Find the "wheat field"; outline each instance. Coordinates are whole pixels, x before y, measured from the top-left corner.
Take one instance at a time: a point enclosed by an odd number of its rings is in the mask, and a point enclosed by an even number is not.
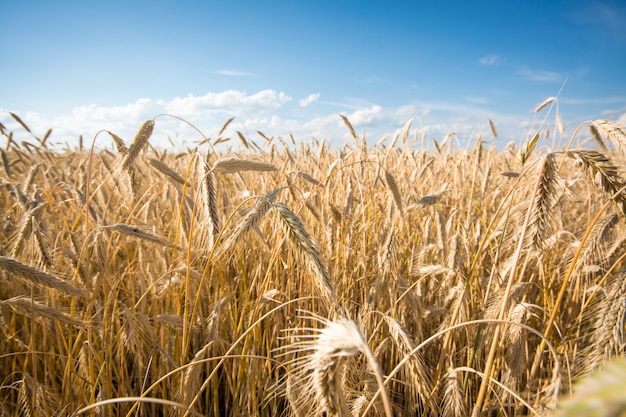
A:
[[[197,148],[178,153],[152,147],[150,137],[159,127],[159,119],[145,121],[131,141],[104,130],[97,139],[104,149],[51,149],[45,136],[18,143],[4,125],[0,195],[0,416],[404,416],[623,415],[625,384],[626,255],[625,130],[611,121],[594,120],[582,125],[563,148],[547,149],[546,129],[539,129],[522,144],[499,149],[476,136],[467,148],[459,148],[451,137],[429,142],[408,123],[400,134],[369,146],[342,115],[351,138],[343,147],[331,147],[326,139],[303,143],[258,132],[257,140],[229,128],[230,118],[215,137],[202,137]],[[14,119],[30,132],[26,123],[12,113]],[[490,119],[490,137],[498,135]]]

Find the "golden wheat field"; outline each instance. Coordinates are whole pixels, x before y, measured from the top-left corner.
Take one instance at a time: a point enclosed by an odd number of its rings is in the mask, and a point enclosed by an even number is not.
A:
[[[626,405],[625,325],[626,313],[626,258],[625,130],[611,121],[593,120],[581,126],[562,149],[547,149],[542,128],[520,145],[499,149],[477,137],[464,149],[446,138],[425,145],[423,136],[412,131],[410,123],[396,136],[369,146],[344,117],[351,140],[341,147],[332,147],[324,139],[307,143],[259,132],[258,141],[228,128],[229,119],[215,137],[200,138],[197,148],[178,153],[152,147],[150,137],[159,127],[158,119],[144,122],[134,138],[121,139],[113,132],[100,133],[110,145],[98,150],[49,148],[44,137],[18,143],[4,126],[0,194],[0,416],[404,416],[623,415]]]

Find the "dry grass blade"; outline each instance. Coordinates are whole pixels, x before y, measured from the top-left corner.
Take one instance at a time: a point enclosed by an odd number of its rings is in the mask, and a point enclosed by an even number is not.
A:
[[[257,171],[259,172],[276,171],[279,169],[274,164],[258,161],[243,159],[235,157],[218,160],[214,164],[212,170],[221,173],[235,173],[245,171]]]
[[[154,126],[154,120],[149,120],[144,122],[136,134],[134,139],[129,148],[128,153],[125,158],[123,164],[123,169],[129,169],[132,165],[139,154],[147,145],[150,138],[153,132]]]
[[[88,292],[74,286],[65,281],[31,266],[23,264],[14,259],[3,256],[0,256],[0,267],[9,273],[17,276],[39,285],[45,286],[56,290],[76,298],[88,298]]]

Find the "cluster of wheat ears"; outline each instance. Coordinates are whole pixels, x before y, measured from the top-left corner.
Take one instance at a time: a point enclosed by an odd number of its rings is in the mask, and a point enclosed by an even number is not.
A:
[[[522,145],[499,149],[477,137],[469,147],[456,149],[451,136],[427,149],[422,135],[408,123],[400,134],[369,146],[342,115],[351,138],[342,148],[332,148],[325,140],[301,143],[258,132],[260,144],[225,124],[214,139],[202,136],[196,148],[175,154],[154,148],[149,142],[160,116],[143,124],[129,144],[110,131],[99,132],[94,141],[111,143],[98,151],[78,147],[61,151],[48,148],[47,135],[20,143],[0,124],[6,145],[0,152],[0,416],[139,415],[286,416],[367,416],[590,415],[618,415],[626,408],[624,355],[626,306],[625,176],[626,131],[612,121],[594,120],[581,126],[562,149],[550,150],[540,144],[547,132],[540,128]],[[26,122],[11,114],[28,131]]]

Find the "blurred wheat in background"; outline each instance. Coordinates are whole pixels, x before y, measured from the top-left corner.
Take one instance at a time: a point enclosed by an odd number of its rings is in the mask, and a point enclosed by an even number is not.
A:
[[[215,138],[204,138],[198,148],[175,154],[149,145],[159,119],[146,121],[130,143],[110,132],[98,137],[112,142],[99,151],[50,149],[46,136],[19,143],[3,126],[0,200],[0,415],[63,416],[75,415],[352,416],[578,415],[591,406],[603,415],[624,415],[624,396],[612,388],[625,385],[624,360],[608,367],[609,374],[595,374],[607,361],[624,356],[626,306],[624,156],[626,131],[611,121],[593,120],[578,129],[565,147],[551,150],[536,145],[546,132],[537,130],[521,145],[498,149],[477,136],[469,147],[456,149],[449,137],[431,144],[409,122],[398,136],[370,147],[343,117],[352,139],[344,147],[332,148],[323,140],[300,143],[259,132],[260,143],[224,125]],[[591,374],[593,379],[580,387],[586,402],[576,400],[576,381]],[[497,136],[495,124],[489,119],[490,135]],[[27,123],[12,115],[27,130]]]

